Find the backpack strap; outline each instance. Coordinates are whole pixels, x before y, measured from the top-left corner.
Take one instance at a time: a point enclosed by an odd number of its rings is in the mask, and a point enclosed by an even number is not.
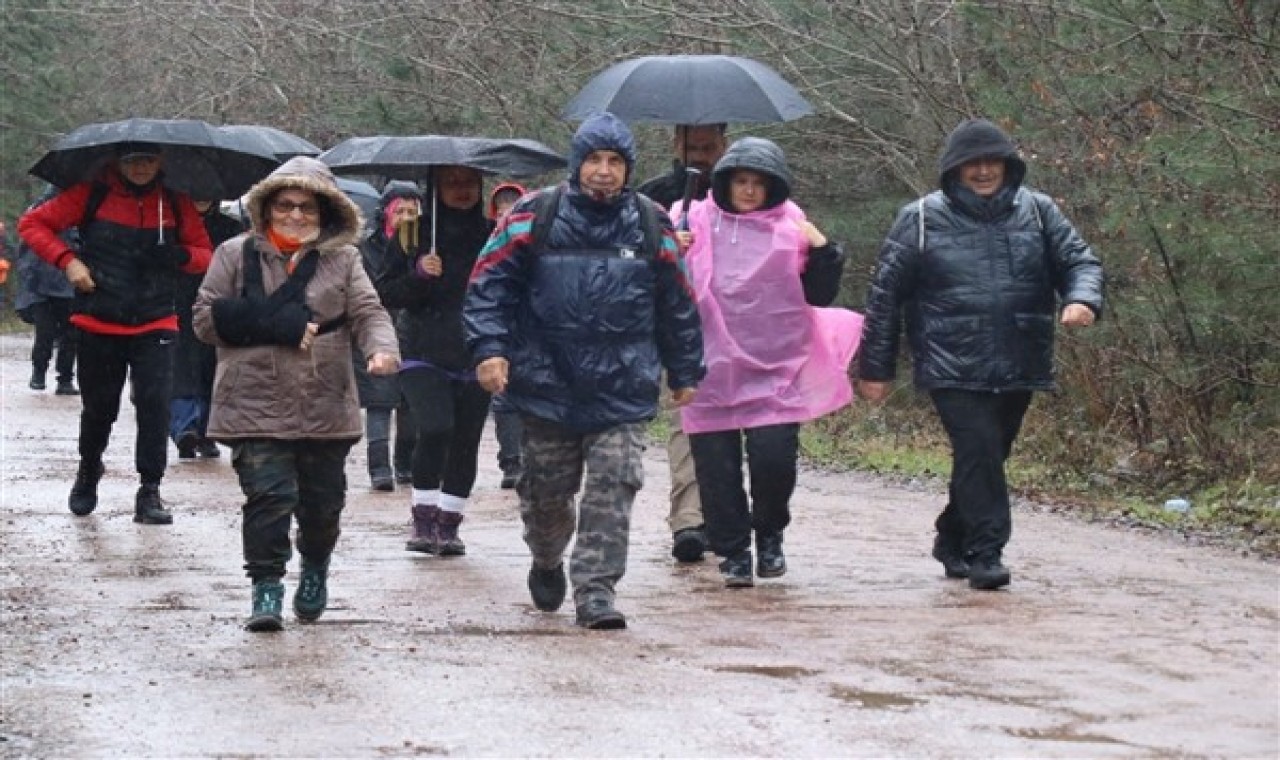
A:
[[[538,196],[535,204],[532,237],[533,249],[538,252],[545,248],[554,218],[564,191],[564,185],[560,184]],[[650,261],[656,260],[662,241],[662,227],[655,202],[640,193],[635,193],[643,237],[642,255]]]
[[[242,297],[262,299],[264,314],[272,314],[287,303],[294,302],[300,303],[305,307],[305,289],[318,267],[319,253],[315,250],[308,251],[282,286],[266,297],[260,257],[251,234],[242,245],[243,279]],[[347,318],[345,313],[318,325],[318,334],[325,334],[334,331],[346,324]]]

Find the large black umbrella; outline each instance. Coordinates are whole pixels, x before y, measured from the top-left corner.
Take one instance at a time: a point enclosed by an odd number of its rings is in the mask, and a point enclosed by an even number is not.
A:
[[[234,125],[221,125],[217,129],[223,133],[244,144],[258,146],[261,152],[269,153],[282,162],[299,155],[316,156],[322,152],[321,148],[297,135],[274,127],[263,125],[238,124]]]
[[[424,181],[430,179],[433,168],[440,166],[466,166],[485,173],[514,177],[531,176],[567,166],[565,159],[548,147],[534,140],[428,135],[355,137],[345,140],[319,156],[335,173],[377,176],[389,179]]]
[[[752,59],[722,55],[673,55],[640,57],[621,62],[606,69],[589,81],[564,109],[563,116],[568,119],[582,120],[607,110],[625,121],[689,125],[752,122],[756,123],[790,121],[813,113],[813,107],[771,67]]]
[[[126,143],[146,142],[158,145],[164,158],[165,185],[198,198],[211,200],[238,197],[280,164],[275,156],[260,147],[234,135],[224,133],[204,121],[133,118],[117,122],[89,124],[76,129],[61,139],[30,169],[30,173],[61,188],[96,178],[105,164],[115,159],[117,148]]]

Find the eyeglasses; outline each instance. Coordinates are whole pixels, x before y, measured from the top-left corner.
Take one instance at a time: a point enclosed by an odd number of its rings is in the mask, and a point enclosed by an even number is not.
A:
[[[300,203],[284,200],[276,200],[271,203],[271,209],[275,212],[283,216],[287,216],[291,214],[295,211],[299,211],[305,216],[312,217],[318,215],[320,211],[319,206],[314,202],[309,201]]]

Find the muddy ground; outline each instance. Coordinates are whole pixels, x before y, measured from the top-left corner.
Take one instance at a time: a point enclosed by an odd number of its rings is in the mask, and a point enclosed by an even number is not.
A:
[[[0,757],[784,756],[789,757],[1275,757],[1280,754],[1278,566],[1163,536],[1132,533],[1033,510],[1019,510],[1007,559],[1016,574],[1008,591],[979,593],[944,578],[927,553],[941,493],[904,490],[857,474],[802,473],[787,541],[790,573],[749,590],[725,591],[712,562],[678,567],[670,558],[665,518],[666,466],[662,447],[650,450],[646,485],[636,505],[630,564],[618,600],[631,625],[625,632],[587,632],[573,626],[571,610],[549,615],[534,611],[525,588],[527,560],[513,492],[499,490],[492,437],[486,436],[479,483],[463,529],[469,556],[442,560],[403,551],[408,493],[370,493],[360,446],[348,464],[349,504],[332,574],[330,610],[320,622],[269,636],[242,631],[250,590],[241,570],[237,484],[227,459],[178,463],[174,454],[162,492],[177,517],[169,528],[131,523],[133,423],[127,401],[110,448],[98,512],[76,519],[64,506],[74,470],[78,399],[27,390],[29,335],[0,339],[3,404],[3,634]]]

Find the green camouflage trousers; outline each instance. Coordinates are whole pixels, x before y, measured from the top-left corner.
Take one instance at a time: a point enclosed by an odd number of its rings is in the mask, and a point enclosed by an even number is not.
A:
[[[524,476],[516,487],[520,498],[525,541],[531,551],[534,563],[548,569],[559,564],[577,527],[577,536],[568,566],[576,605],[594,598],[614,599],[615,586],[625,572],[628,549],[631,511],[635,496],[643,484],[644,424],[638,423],[620,425],[598,433],[583,434],[537,418],[524,416]],[[582,493],[575,515],[574,497],[581,489]]]

